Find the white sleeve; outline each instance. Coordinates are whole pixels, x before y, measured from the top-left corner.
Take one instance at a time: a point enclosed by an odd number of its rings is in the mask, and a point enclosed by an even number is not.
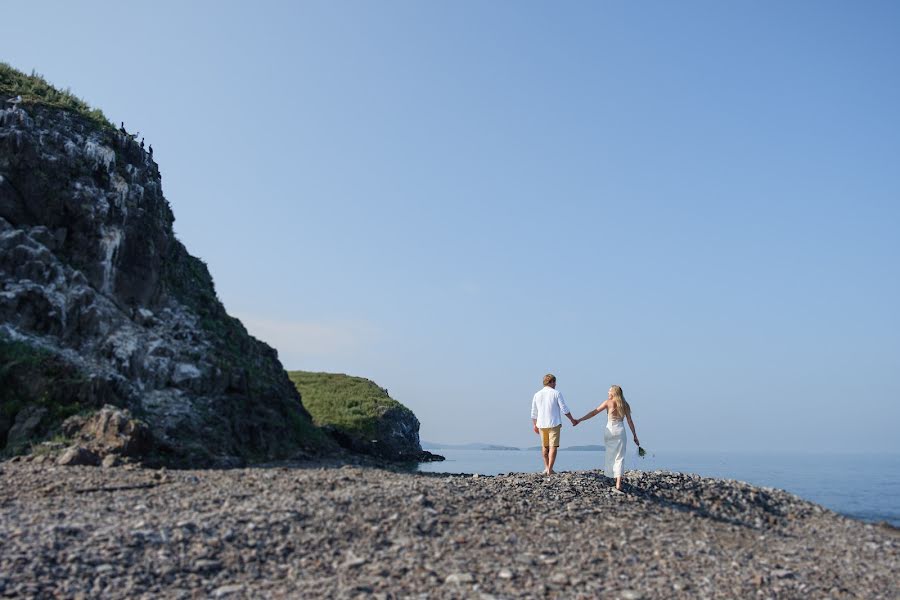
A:
[[[537,401],[537,396],[535,395],[532,400],[531,413],[531,418],[533,419],[537,419],[538,415]]]
[[[558,403],[563,415],[568,414],[571,412],[567,406],[564,399],[562,394],[560,392],[558,395]]]

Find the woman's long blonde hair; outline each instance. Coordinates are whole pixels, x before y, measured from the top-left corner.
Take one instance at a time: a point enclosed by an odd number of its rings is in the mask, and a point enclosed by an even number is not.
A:
[[[617,418],[625,418],[631,415],[631,407],[626,400],[623,391],[621,387],[617,385],[612,385],[610,389],[613,393],[613,395],[609,409],[609,414]]]

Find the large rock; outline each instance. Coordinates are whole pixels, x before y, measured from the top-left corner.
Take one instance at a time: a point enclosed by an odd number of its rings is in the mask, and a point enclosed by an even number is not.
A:
[[[152,450],[152,434],[145,423],[132,417],[130,411],[107,405],[90,417],[74,416],[63,422],[62,429],[64,434],[87,446],[100,456],[115,455],[130,457],[142,457]]]
[[[373,443],[381,447],[375,452],[387,458],[395,458],[401,460],[419,460],[423,461],[438,460],[444,460],[440,456],[421,449],[419,434],[420,422],[411,410],[401,404],[383,412],[376,425],[376,435],[373,439]]]
[[[131,409],[149,428],[156,443],[145,460],[179,466],[234,465],[332,449],[333,445],[311,423],[273,348],[251,337],[239,321],[227,315],[217,296],[206,264],[188,253],[172,232],[174,216],[162,192],[161,175],[152,157],[129,135],[92,116],[25,100],[17,106],[6,102],[15,92],[11,87],[24,76],[0,64],[0,142],[0,367],[0,433],[7,433],[22,406],[40,404],[49,410],[36,432],[48,436],[72,413],[97,411],[106,403]],[[30,351],[37,355],[23,362],[17,357]],[[37,372],[41,386],[28,383]]]

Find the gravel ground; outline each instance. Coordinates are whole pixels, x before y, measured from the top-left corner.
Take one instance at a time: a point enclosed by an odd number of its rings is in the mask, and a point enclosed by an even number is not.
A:
[[[370,467],[304,465],[236,470],[171,471],[134,468],[58,467],[22,462],[0,462],[0,596],[48,598],[364,597],[507,598],[534,597],[583,598],[898,598],[899,532],[890,526],[866,524],[840,516],[782,491],[740,483],[665,472],[627,474],[625,494],[616,493],[602,473],[589,471],[554,475],[514,474],[492,477],[408,474]]]

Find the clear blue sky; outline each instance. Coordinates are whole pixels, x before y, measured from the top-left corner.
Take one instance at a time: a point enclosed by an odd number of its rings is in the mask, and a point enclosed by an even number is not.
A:
[[[423,440],[532,445],[528,407],[544,373],[551,370],[578,416],[597,405],[611,383],[621,384],[632,404],[641,439],[650,449],[900,451],[900,5],[894,2],[314,2],[30,2],[2,2],[0,59],[68,88],[153,144],[180,239],[209,265],[226,308],[279,351],[286,368],[352,373],[374,379],[419,415]],[[563,445],[599,442],[603,417],[563,433]]]

